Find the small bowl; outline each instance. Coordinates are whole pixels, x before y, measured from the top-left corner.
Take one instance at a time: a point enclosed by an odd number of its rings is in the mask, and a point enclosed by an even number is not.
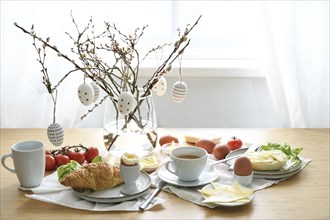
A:
[[[246,176],[241,176],[237,175],[234,173],[233,175],[233,179],[237,181],[240,185],[247,186],[247,187],[251,185],[253,178],[253,171],[250,175]]]
[[[167,143],[161,146],[161,152],[164,157],[169,157],[172,150],[177,147],[181,146],[180,144],[176,143]]]

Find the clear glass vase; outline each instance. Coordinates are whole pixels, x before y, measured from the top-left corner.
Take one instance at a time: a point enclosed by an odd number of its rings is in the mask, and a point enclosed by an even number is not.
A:
[[[157,130],[157,117],[152,95],[144,97],[139,97],[135,102],[135,107],[131,113],[127,115],[123,115],[118,111],[117,100],[113,99],[107,99],[106,104],[103,127],[104,133],[104,141],[106,146],[111,154],[120,157],[123,153],[128,152],[137,154],[139,156],[144,156],[150,153],[156,145],[157,137],[156,128]]]

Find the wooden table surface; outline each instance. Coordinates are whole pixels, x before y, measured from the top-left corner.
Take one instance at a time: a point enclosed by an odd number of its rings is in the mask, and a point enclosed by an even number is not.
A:
[[[1,219],[110,219],[230,219],[329,219],[329,129],[244,129],[208,128],[170,129],[160,128],[157,135],[171,134],[177,136],[183,142],[183,134],[195,133],[202,136],[212,134],[222,136],[222,140],[226,140],[233,135],[239,136],[244,142],[262,144],[270,142],[287,143],[294,147],[304,147],[301,156],[312,160],[303,171],[288,179],[270,187],[256,192],[255,196],[252,202],[246,205],[238,207],[220,207],[211,209],[193,204],[176,197],[176,196],[162,191],[159,196],[165,199],[166,203],[153,207],[150,211],[140,212],[97,212],[78,210],[35,200],[25,197],[25,192],[18,190],[19,184],[16,176],[5,169],[1,165]],[[1,129],[0,143],[1,149],[1,155],[10,152],[10,146],[19,141],[37,139],[43,141],[48,149],[53,149],[47,138],[46,129]],[[103,148],[102,129],[65,129],[65,145],[75,145],[81,143],[88,146],[93,145]]]

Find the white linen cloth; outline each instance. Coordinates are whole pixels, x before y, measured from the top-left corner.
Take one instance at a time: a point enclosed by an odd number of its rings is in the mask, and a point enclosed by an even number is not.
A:
[[[72,208],[93,211],[139,211],[139,207],[145,200],[151,192],[148,192],[141,197],[133,200],[125,201],[118,203],[98,203],[92,202],[82,199],[74,194],[70,187],[66,187],[58,183],[57,177],[57,173],[55,172],[50,175],[44,178],[40,186],[32,188],[28,188],[20,187],[19,189],[26,191],[27,190],[31,191],[35,194],[25,194],[26,197],[46,202],[64,206]],[[165,202],[163,198],[155,197],[152,202],[147,208],[147,210],[157,205]]]
[[[163,188],[163,190],[174,194],[180,198],[198,205],[205,206],[210,208],[214,208],[221,205],[201,203],[204,199],[201,193],[196,190],[203,188],[205,186],[193,187],[189,188],[176,186],[170,184],[166,184]],[[232,185],[234,181],[233,178],[233,171],[229,170],[227,165],[223,164],[214,165],[218,172],[219,172],[219,176],[217,180],[212,182],[218,182],[222,184],[228,185]],[[263,189],[271,186],[291,177],[282,179],[274,180],[262,179],[258,179],[254,178],[250,187],[254,189],[255,191]],[[154,172],[151,177],[153,184],[156,184],[160,179],[157,172]],[[299,172],[312,160],[309,159],[301,158],[302,162],[302,165]]]

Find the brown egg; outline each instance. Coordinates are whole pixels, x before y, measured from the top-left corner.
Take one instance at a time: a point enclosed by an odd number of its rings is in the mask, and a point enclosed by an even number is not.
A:
[[[213,155],[219,160],[224,159],[230,151],[230,148],[226,145],[228,144],[223,143],[219,143],[214,147],[213,151]]]
[[[160,146],[161,146],[167,143],[172,143],[172,142],[176,143],[180,142],[177,140],[179,139],[175,137],[170,135],[164,135],[166,136],[162,136],[159,140],[159,142]]]
[[[239,176],[247,176],[251,174],[253,169],[252,167],[252,163],[251,162],[247,157],[243,156],[238,158],[237,158],[234,164],[234,173]]]
[[[196,141],[195,146],[200,147],[204,149],[210,154],[212,153],[214,148],[216,144],[212,140],[206,139],[200,139]]]

